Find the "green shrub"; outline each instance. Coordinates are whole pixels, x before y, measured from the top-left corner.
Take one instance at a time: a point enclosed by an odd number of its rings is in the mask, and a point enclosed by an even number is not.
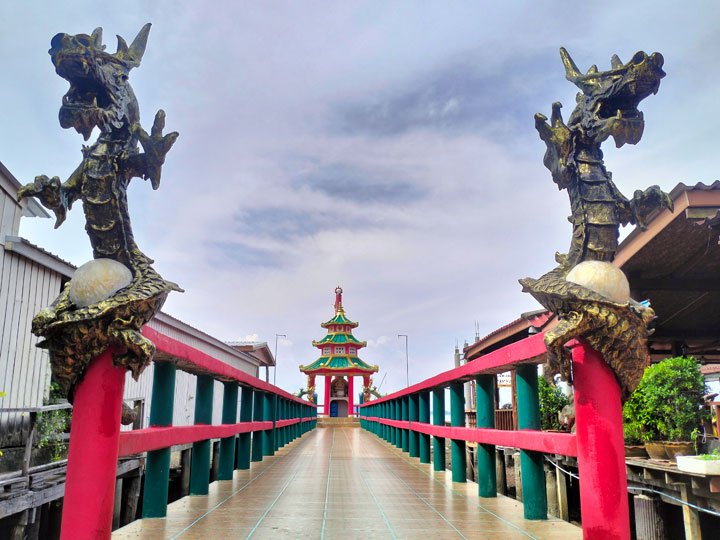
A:
[[[570,404],[570,400],[561,389],[551,385],[547,381],[543,376],[538,376],[538,386],[540,406],[541,425],[541,429],[546,430],[558,430],[562,428],[558,416],[563,407]]]
[[[703,419],[702,398],[705,392],[705,387],[699,364],[693,357],[677,357],[664,360],[647,368],[638,386],[623,407],[623,416],[626,442],[631,443],[655,440],[682,441],[691,440],[701,425]]]
[[[59,410],[47,411],[38,414],[37,427],[39,435],[38,448],[43,448],[47,446],[52,446],[52,451],[51,458],[53,462],[62,459],[64,450],[63,439],[63,435],[67,430],[70,424],[71,414],[70,409],[63,409]],[[59,402],[63,396],[60,391],[59,385],[53,382],[50,387],[50,395],[46,405],[54,404]]]

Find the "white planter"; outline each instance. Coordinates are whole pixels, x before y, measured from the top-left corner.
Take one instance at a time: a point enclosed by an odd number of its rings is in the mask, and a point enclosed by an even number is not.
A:
[[[687,472],[696,473],[706,475],[720,475],[720,459],[707,460],[701,459],[697,456],[678,456],[676,457],[678,469]]]

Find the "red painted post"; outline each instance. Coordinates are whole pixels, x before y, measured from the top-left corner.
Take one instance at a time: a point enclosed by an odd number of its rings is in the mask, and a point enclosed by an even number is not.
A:
[[[330,411],[330,396],[331,380],[331,376],[325,376],[325,380],[324,403],[324,415],[329,417]]]
[[[82,540],[109,539],[111,535],[123,390],[126,369],[112,365],[112,349],[109,349],[91,362],[83,381],[78,385],[74,399],[60,540]]]
[[[350,417],[354,416],[354,379],[352,375],[348,375],[348,416]]]
[[[621,395],[619,386],[612,372],[598,352],[581,340],[580,345],[573,348],[573,376],[576,424],[577,457],[580,479],[580,494],[583,536],[584,540],[630,540],[630,528],[624,448]]]

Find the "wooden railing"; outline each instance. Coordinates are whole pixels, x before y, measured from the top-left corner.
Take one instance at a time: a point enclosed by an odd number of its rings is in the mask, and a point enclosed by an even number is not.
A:
[[[361,405],[361,426],[425,463],[430,463],[430,437],[433,437],[433,468],[437,471],[445,471],[445,439],[451,439],[451,473],[453,482],[466,482],[466,442],[477,442],[477,472],[479,497],[496,497],[495,445],[520,448],[524,515],[526,519],[547,519],[547,507],[543,453],[575,456],[578,462],[583,536],[586,540],[630,539],[630,529],[621,409],[621,393],[615,377],[599,354],[582,341],[572,343],[573,380],[576,418],[576,434],[540,432],[537,364],[544,363],[545,349],[542,333],[490,353],[476,360],[379,399]],[[518,431],[495,430],[493,375],[509,370],[516,371]],[[465,428],[463,384],[473,378],[476,382],[477,428]],[[445,390],[449,386],[451,426],[445,426]],[[432,423],[430,400],[432,392]]]
[[[75,392],[61,532],[62,540],[110,538],[115,488],[115,472],[118,457],[147,452],[146,475],[144,485],[142,514],[144,518],[166,516],[167,506],[171,446],[192,443],[190,495],[208,494],[211,460],[211,440],[220,438],[218,480],[232,480],[234,469],[249,469],[252,461],[259,461],[316,426],[317,411],[314,405],[146,326],[142,333],[157,345],[158,353],[155,361],[149,429],[120,432],[121,405],[126,371],[112,364],[112,350],[107,351],[93,361]],[[195,399],[195,424],[190,426],[172,426],[176,369],[197,375],[197,391]],[[214,381],[223,382],[222,425],[212,425]],[[239,422],[237,416],[240,393]]]

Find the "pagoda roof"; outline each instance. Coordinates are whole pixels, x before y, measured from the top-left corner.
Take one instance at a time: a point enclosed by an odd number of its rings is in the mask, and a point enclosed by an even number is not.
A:
[[[319,358],[312,363],[306,366],[300,366],[300,371],[306,373],[320,371],[356,371],[377,372],[379,369],[377,365],[371,366],[357,357],[347,356],[324,356]]]
[[[331,325],[349,325],[354,328],[360,324],[352,321],[345,316],[344,311],[341,306],[334,317],[330,320],[321,324],[321,327],[325,328]]]
[[[368,346],[366,341],[360,341],[351,334],[349,333],[328,333],[325,337],[318,341],[313,341],[311,345],[316,346],[327,344],[346,344],[344,343],[356,344],[362,347]]]

